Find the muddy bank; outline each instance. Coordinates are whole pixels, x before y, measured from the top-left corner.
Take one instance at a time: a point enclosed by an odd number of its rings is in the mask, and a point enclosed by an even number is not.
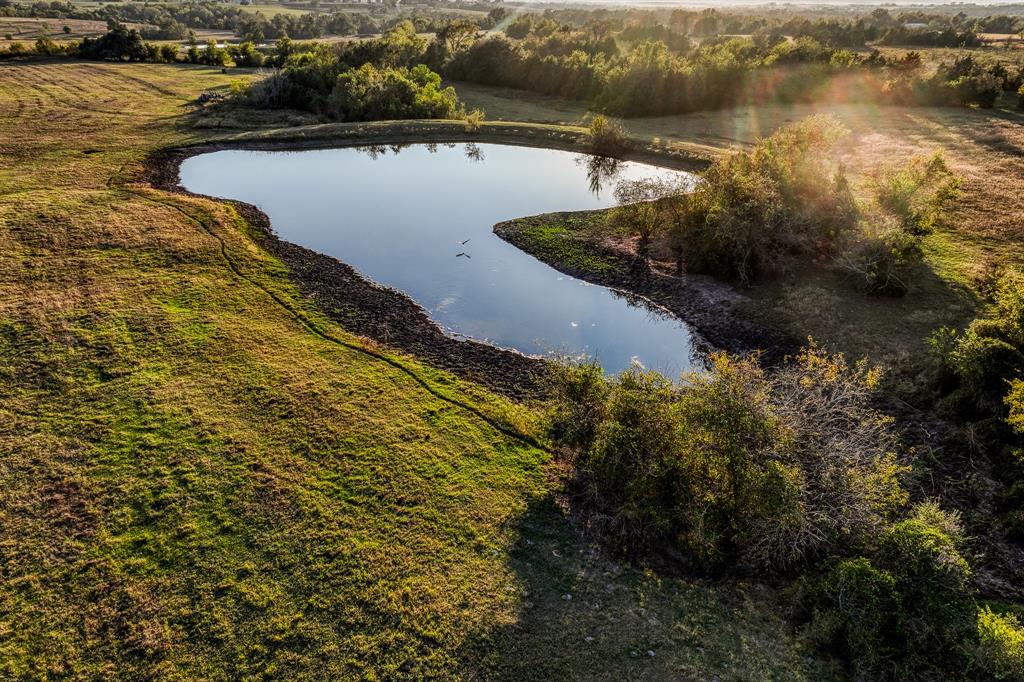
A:
[[[567,234],[561,238],[584,244],[587,251],[597,256],[605,267],[580,267],[558,256],[559,249],[538,249],[535,241],[529,237],[530,228],[563,223],[566,219],[585,224],[592,220],[600,220],[604,210],[545,214],[502,222],[493,227],[498,236],[563,273],[588,282],[608,287],[627,297],[634,297],[635,304],[652,306],[667,310],[691,326],[695,348],[700,351],[723,350],[735,353],[762,351],[765,363],[774,364],[798,350],[801,344],[798,340],[776,330],[765,329],[739,317],[733,310],[746,299],[741,293],[726,284],[708,277],[689,275],[679,276],[653,268],[645,268],[633,255],[609,248],[598,242]]]
[[[432,365],[516,399],[529,399],[543,396],[546,384],[547,361],[472,340],[461,340],[445,335],[423,308],[405,294],[366,279],[350,266],[334,258],[278,238],[273,232],[269,218],[254,205],[210,197],[216,200],[231,203],[255,230],[262,246],[285,264],[291,279],[301,294],[316,303],[319,309],[348,331],[410,354]],[[169,150],[154,155],[148,160],[143,179],[154,187],[179,193],[189,193],[180,186],[178,169],[184,158],[210,150],[211,144],[198,148]]]

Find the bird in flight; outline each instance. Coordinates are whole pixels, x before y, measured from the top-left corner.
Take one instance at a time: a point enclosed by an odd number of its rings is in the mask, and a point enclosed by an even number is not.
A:
[[[464,252],[459,252],[461,253],[456,254],[456,257],[461,257],[463,256],[467,258],[472,258],[468,254]]]
[[[460,242],[460,245],[464,245],[470,241],[471,239],[472,238],[467,238],[467,239]]]

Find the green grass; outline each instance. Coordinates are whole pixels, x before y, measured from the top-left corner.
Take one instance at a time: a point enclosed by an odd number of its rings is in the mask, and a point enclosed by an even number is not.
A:
[[[536,429],[535,412],[345,332],[297,294],[281,264],[261,250],[233,209],[217,202],[160,192],[136,182],[144,155],[163,146],[223,137],[303,119],[299,114],[196,113],[189,103],[202,91],[225,91],[233,75],[202,67],[52,61],[11,63],[0,70],[0,453],[0,678],[341,679],[821,679],[832,671],[806,653],[783,619],[773,590],[754,584],[670,579],[617,565],[580,539],[557,501],[557,474],[547,454],[492,428],[480,414],[528,433]]]
[[[558,263],[582,273],[606,274],[619,268],[617,264],[594,250],[588,240],[579,236],[577,231],[582,227],[590,225],[589,214],[553,214],[523,219],[516,222],[515,243],[528,252],[546,262]]]

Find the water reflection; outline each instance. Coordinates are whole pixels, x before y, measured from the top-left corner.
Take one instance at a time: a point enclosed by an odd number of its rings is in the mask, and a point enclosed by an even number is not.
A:
[[[613,184],[616,180],[622,165],[621,161],[614,158],[595,155],[582,155],[577,159],[577,163],[585,168],[590,191],[599,199],[601,190],[607,185]]]
[[[466,158],[472,161],[481,162],[485,159],[483,151],[477,143],[465,143],[464,151]]]

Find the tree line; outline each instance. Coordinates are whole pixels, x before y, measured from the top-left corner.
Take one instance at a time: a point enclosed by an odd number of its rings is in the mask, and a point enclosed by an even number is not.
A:
[[[626,51],[589,31],[573,30],[515,40],[502,36],[487,36],[452,56],[440,67],[450,79],[513,88],[587,101],[595,108],[620,116],[670,115],[764,101],[810,101],[836,76],[855,76],[856,82],[846,96],[883,103],[945,105],[974,104],[991,107],[1002,91],[1020,88],[1022,69],[966,58],[945,63],[936,70],[927,69],[917,54],[889,58],[876,51],[865,54],[825,46],[813,38],[790,39],[769,36],[707,40],[684,53],[675,53],[663,41],[642,41]]]
[[[206,0],[177,4],[113,3],[96,7],[86,7],[61,0],[43,1],[27,4],[16,3],[11,0],[0,0],[0,16],[109,21],[143,24],[140,32],[146,40],[186,40],[192,30],[199,29],[230,31],[245,41],[259,43],[284,37],[306,40],[332,35],[350,35],[380,33],[407,18],[379,15],[369,12],[323,11],[295,14],[278,13],[268,17],[259,12],[249,12],[237,5]],[[408,17],[420,32],[434,32],[454,18],[451,13],[432,13],[428,10]],[[503,17],[506,9],[488,7],[490,13],[483,17],[468,14],[460,18],[476,23],[482,29],[490,28]]]

